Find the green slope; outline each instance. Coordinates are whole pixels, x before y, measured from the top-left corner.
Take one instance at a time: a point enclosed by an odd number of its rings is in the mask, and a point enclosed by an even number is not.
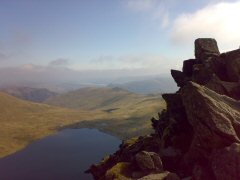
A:
[[[79,122],[82,120],[94,120],[94,118],[101,119],[103,114],[104,113],[95,111],[95,116],[90,118],[89,112],[85,111],[75,110],[50,106],[48,105],[35,103],[18,99],[14,97],[4,93],[0,92],[0,107],[1,111],[0,116],[0,157],[7,155],[16,151],[24,147],[31,142],[35,140],[43,137],[55,132],[60,128],[69,125]]]
[[[144,134],[149,133],[150,129],[150,123],[149,119],[164,108],[165,108],[165,104],[160,95],[156,96],[149,96],[139,95],[117,88],[86,88],[72,92],[48,99],[47,103],[52,105],[36,103],[19,99],[4,93],[0,92],[0,107],[1,111],[0,116],[0,157],[2,157],[15,152],[23,148],[31,142],[53,133],[62,128],[73,127],[97,128],[98,129],[116,136],[122,139]]]
[[[106,132],[110,133],[123,139],[127,138],[141,134],[145,134],[149,133],[151,124],[150,119],[152,117],[162,110],[165,106],[165,102],[160,95],[141,95],[137,94],[118,88],[84,88],[57,96],[51,98],[44,102],[52,105],[71,108],[75,109],[94,110],[98,110],[107,113],[106,119],[100,119],[95,121],[87,122],[82,123],[77,126],[82,127],[92,127],[97,128]],[[95,116],[92,112],[90,116]]]
[[[142,95],[130,92],[129,91],[118,88],[106,88],[108,87],[101,88],[97,87],[99,88],[89,87],[91,88],[83,88],[78,90],[52,97],[46,100],[45,103],[48,104],[63,107],[78,109],[88,109],[86,110],[100,109],[105,110],[125,107],[134,106],[137,104],[147,102],[147,103],[152,102],[156,100],[158,101],[161,100],[161,96],[159,95],[152,96]]]

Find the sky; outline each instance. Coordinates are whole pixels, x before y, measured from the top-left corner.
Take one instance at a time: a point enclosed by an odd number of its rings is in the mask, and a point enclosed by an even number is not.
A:
[[[182,65],[182,60],[194,58],[194,39],[201,37],[208,37],[215,38],[218,42],[221,53],[222,52],[238,48],[240,44],[240,0],[138,0],[0,0],[0,71],[3,69],[19,68],[26,71],[36,71],[43,68],[53,71],[59,68],[65,68],[77,71],[98,70],[102,71],[107,70],[147,70],[142,72],[149,72],[157,74],[168,73],[170,69],[180,69]]]

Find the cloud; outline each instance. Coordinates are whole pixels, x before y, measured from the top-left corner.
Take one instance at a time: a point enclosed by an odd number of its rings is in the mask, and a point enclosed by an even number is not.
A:
[[[103,63],[107,63],[115,61],[115,57],[110,55],[104,55],[100,56],[97,58],[91,60],[91,63],[95,63],[99,64]]]
[[[171,3],[169,3],[165,0],[125,0],[127,7],[131,10],[138,12],[148,13],[151,21],[152,20],[154,22],[160,23],[160,24],[162,28],[166,28],[168,26],[169,22],[169,7]]]
[[[120,82],[120,79],[126,81],[130,81],[136,79],[142,79],[148,76],[155,76],[164,73],[160,71],[155,71],[148,69],[143,69],[145,68],[139,69],[117,69],[81,70],[75,70],[67,68],[59,67],[43,66],[32,64],[25,64],[27,65],[12,67],[0,67],[0,88],[6,86],[18,86],[41,87],[53,87],[57,84],[61,84],[67,87],[74,85],[75,86],[80,87],[81,84],[108,84],[112,82]]]
[[[216,39],[219,43],[222,50],[225,51],[234,48],[238,48],[240,44],[240,22],[237,20],[240,16],[240,0],[235,2],[221,2],[214,4],[209,5],[193,13],[182,14],[175,20],[173,24],[171,37],[174,42],[179,44],[193,42],[195,38],[204,37],[211,37]]]
[[[49,66],[65,66],[69,65],[69,59],[61,58],[57,58],[59,59],[54,60],[50,62],[49,61]]]
[[[101,56],[91,61],[91,66],[92,68],[101,69],[158,69],[160,73],[161,72],[165,72],[164,73],[168,72],[170,68],[178,68],[182,65],[175,62],[174,59],[170,59],[166,57],[164,57],[158,54],[141,54],[139,55],[127,55],[119,56],[117,57],[108,55],[106,56]]]

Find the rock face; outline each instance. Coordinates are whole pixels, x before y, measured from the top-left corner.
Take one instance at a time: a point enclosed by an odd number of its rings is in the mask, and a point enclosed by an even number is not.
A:
[[[199,61],[203,61],[205,60],[209,57],[214,56],[218,56],[220,53],[218,49],[217,43],[215,39],[205,38],[200,38],[195,40],[195,55],[196,59],[201,60]]]
[[[148,136],[137,138],[123,142],[118,151],[106,160],[97,165],[93,165],[89,170],[96,179],[106,178],[107,172],[121,163],[128,163],[128,176],[123,176],[124,178],[137,179],[171,179],[222,180],[236,180],[240,179],[240,97],[240,50],[236,50],[221,54],[218,49],[217,42],[213,39],[208,39],[204,38],[195,40],[195,59],[184,60],[182,71],[171,70],[172,76],[180,88],[175,94],[164,94],[163,97],[167,103],[167,109],[161,112],[158,119],[152,118],[152,123],[155,133]]]
[[[228,179],[240,179],[240,144],[234,143],[229,146],[222,149],[217,150],[212,153],[211,160],[211,167],[216,178],[217,179],[221,180]]]

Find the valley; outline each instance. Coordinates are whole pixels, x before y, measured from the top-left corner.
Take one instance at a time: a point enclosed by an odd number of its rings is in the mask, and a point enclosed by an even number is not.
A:
[[[94,128],[123,139],[143,134],[147,134],[151,131],[150,124],[151,126],[150,118],[162,109],[165,108],[165,104],[160,95],[140,95],[123,90],[119,88],[84,88],[79,90],[51,97],[43,103],[37,103],[17,98],[0,91],[0,106],[1,110],[0,119],[1,124],[0,129],[0,158],[11,154],[25,147],[32,142],[47,136],[53,134],[62,129],[69,128]]]

